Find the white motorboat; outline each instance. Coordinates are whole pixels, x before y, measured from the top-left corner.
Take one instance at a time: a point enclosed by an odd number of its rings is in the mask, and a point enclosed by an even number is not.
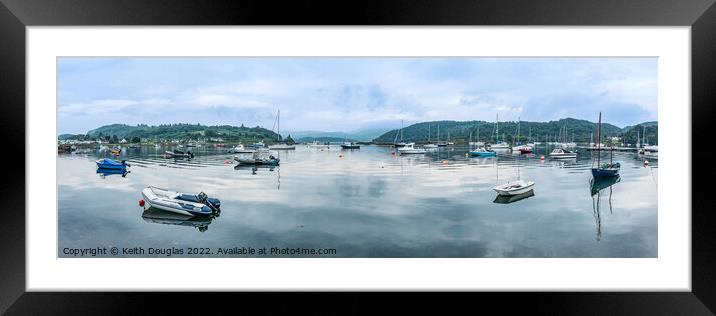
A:
[[[439,145],[435,144],[429,143],[431,144],[427,144],[423,145],[423,148],[430,149],[434,149],[439,147],[437,146]]]
[[[422,148],[416,148],[414,147],[415,143],[407,143],[406,145],[402,147],[397,149],[397,150],[401,155],[410,154],[422,154],[426,153],[426,150]]]
[[[360,149],[360,145],[354,142],[345,141],[341,146],[342,149]]]
[[[245,148],[243,144],[237,144],[232,150],[233,153],[252,153],[256,151],[254,150]]]
[[[645,145],[643,148],[645,151],[650,152],[658,152],[658,145]]]
[[[555,148],[549,155],[550,158],[555,159],[573,159],[577,157],[577,153],[576,152],[572,152],[561,148]]]
[[[535,183],[532,181],[528,181],[518,180],[513,182],[509,182],[505,184],[499,185],[493,188],[499,195],[508,196],[513,195],[517,195],[526,193],[533,189]]]
[[[141,191],[144,201],[152,207],[174,213],[192,216],[206,216],[210,215],[220,207],[220,203],[218,199],[209,198],[202,192],[196,195],[168,190],[150,186]]]

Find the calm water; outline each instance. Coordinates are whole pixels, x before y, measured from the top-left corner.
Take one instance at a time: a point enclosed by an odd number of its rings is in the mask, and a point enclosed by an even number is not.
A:
[[[579,160],[562,162],[538,159],[547,149],[541,144],[536,154],[519,156],[507,153],[491,158],[465,158],[465,148],[446,149],[420,156],[392,156],[390,147],[364,146],[359,150],[345,151],[338,146],[323,150],[298,145],[295,151],[274,152],[281,160],[281,166],[273,168],[236,168],[232,155],[213,148],[196,148],[197,157],[189,161],[161,158],[165,148],[124,149],[120,159],[127,159],[131,165],[126,176],[98,174],[94,161],[100,157],[109,157],[109,153],[58,155],[59,228],[59,257],[75,257],[64,250],[96,247],[143,248],[144,255],[121,254],[116,256],[163,257],[169,249],[183,249],[172,257],[191,257],[188,247],[206,248],[211,252],[200,257],[243,257],[247,256],[310,257],[657,257],[657,160],[651,160],[647,168],[637,153],[615,153],[615,160],[622,163],[620,182],[596,184],[602,191],[592,190],[590,152],[581,149]],[[222,201],[221,213],[216,218],[187,218],[160,211],[145,211],[138,204],[142,189],[149,185],[191,193],[203,192]],[[533,195],[513,202],[497,199],[493,186],[518,178],[518,170],[521,179],[536,181]],[[335,249],[335,255],[257,254],[216,254],[218,248],[231,249],[267,248]],[[150,255],[149,248],[164,249]]]

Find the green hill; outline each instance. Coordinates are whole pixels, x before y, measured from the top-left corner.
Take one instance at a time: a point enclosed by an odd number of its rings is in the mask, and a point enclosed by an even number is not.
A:
[[[303,137],[298,139],[299,144],[300,143],[309,143],[314,141],[318,141],[322,143],[327,142],[332,142],[334,143],[348,141],[355,141],[355,140],[337,137]]]
[[[274,132],[261,127],[239,127],[227,125],[213,126],[208,126],[197,124],[181,124],[169,124],[154,126],[150,126],[142,124],[134,126],[122,124],[116,124],[108,125],[92,130],[87,133],[91,138],[102,138],[113,137],[130,139],[136,137],[141,138],[163,140],[192,140],[216,138],[220,138],[226,141],[263,141],[269,143],[274,142],[279,136]]]
[[[629,126],[622,134],[625,139],[625,142],[633,145],[637,143],[637,134],[641,141],[643,144],[644,138],[643,132],[646,131],[646,143],[653,145],[658,144],[658,124],[653,124],[656,122],[646,122],[633,126]],[[643,128],[646,127],[646,129]]]
[[[428,141],[428,130],[430,125],[430,141],[437,142],[437,128],[440,127],[440,141],[446,141],[449,133],[451,142],[460,143],[467,143],[471,132],[473,141],[477,137],[477,132],[479,128],[479,141],[488,142],[495,142],[495,123],[482,121],[434,121],[414,124],[403,128],[403,141],[420,143]],[[572,118],[567,118],[556,121],[544,122],[536,122],[520,121],[520,136],[519,141],[524,142],[528,141],[528,137],[531,133],[532,141],[554,141],[559,137],[561,129],[566,128],[568,139],[578,143],[587,143],[591,141],[592,132],[596,138],[596,123]],[[516,139],[518,122],[514,121],[499,122],[499,139],[513,144]],[[602,123],[602,136],[618,136],[622,135],[622,129],[611,124]],[[373,141],[377,143],[391,143],[396,139],[396,135],[400,130],[396,129],[385,133]]]

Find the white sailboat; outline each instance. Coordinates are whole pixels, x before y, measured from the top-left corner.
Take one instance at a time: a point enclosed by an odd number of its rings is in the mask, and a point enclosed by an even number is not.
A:
[[[428,139],[428,143],[423,146],[424,148],[429,149],[434,149],[438,147],[438,145],[431,142],[431,137],[430,124],[429,126]]]
[[[484,147],[484,142],[479,141],[479,129],[476,124],[476,138],[474,142],[472,141],[469,142],[469,146],[474,146],[480,148],[480,147]]]
[[[527,181],[521,180],[520,173],[520,165],[518,162],[517,166],[518,170],[518,177],[516,181],[510,181],[504,184],[499,185],[493,188],[499,195],[504,196],[512,196],[517,195],[524,194],[532,190],[535,184],[535,181]]]
[[[494,150],[498,150],[505,151],[510,149],[509,145],[503,141],[499,141],[499,114],[497,114],[496,119],[496,133],[495,144],[490,145],[490,149]]]
[[[277,131],[276,131],[278,135],[277,138],[277,143],[269,146],[269,149],[274,150],[294,150],[296,146],[288,144],[282,141],[280,133],[280,110],[278,110],[277,117]]]

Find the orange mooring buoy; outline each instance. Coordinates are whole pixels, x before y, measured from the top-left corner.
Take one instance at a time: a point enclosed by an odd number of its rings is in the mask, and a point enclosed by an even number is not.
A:
[[[143,206],[142,207],[145,205],[145,201],[142,199],[140,199],[139,202],[139,206]]]
[[[448,160],[444,160],[441,162],[445,165],[447,165],[449,163]]]

